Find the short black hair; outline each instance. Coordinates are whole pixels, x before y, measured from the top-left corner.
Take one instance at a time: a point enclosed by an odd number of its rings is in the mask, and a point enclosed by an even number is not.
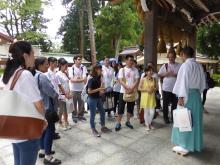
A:
[[[126,55],[125,59],[128,60],[130,58],[134,59],[134,56],[130,55]]]
[[[35,59],[35,67],[38,71],[39,69],[39,67],[44,64],[47,60],[47,58],[45,57],[39,57]]]
[[[79,58],[83,59],[82,58],[82,56],[80,55],[75,55],[73,58],[74,61],[78,59]]]
[[[58,61],[55,57],[49,57],[48,60],[49,65],[50,63],[54,63]]]
[[[195,57],[195,54],[193,53],[195,53],[192,47],[188,46],[182,49],[182,54],[183,52],[186,56],[187,54],[187,57],[191,58]]]

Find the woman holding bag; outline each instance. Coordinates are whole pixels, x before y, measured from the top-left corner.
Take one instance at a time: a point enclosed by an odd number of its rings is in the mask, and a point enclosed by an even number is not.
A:
[[[13,89],[16,93],[24,98],[28,103],[33,103],[39,113],[44,117],[45,112],[43,103],[41,99],[40,93],[35,80],[32,74],[26,69],[33,67],[34,63],[34,53],[32,47],[28,42],[24,41],[19,41],[12,44],[9,48],[10,57],[7,62],[3,77],[3,82],[5,85],[4,90],[8,90],[10,89],[15,76],[19,75]],[[12,141],[14,157],[14,165],[35,165],[39,148],[40,140],[38,139],[30,140],[14,140]]]
[[[68,63],[64,58],[60,58],[58,61],[59,69],[60,70],[56,73],[57,77],[59,80],[64,89],[65,93],[61,93],[63,92],[60,90],[59,91],[59,118],[60,118],[59,122],[59,126],[61,129],[65,131],[71,129],[71,126],[69,125],[68,118],[67,108],[66,104],[66,100],[70,100],[72,98],[71,96],[69,84],[69,78],[67,73]],[[62,115],[64,118],[64,123],[62,123]]]
[[[44,105],[46,110],[46,114],[47,114],[48,111],[55,111],[54,108],[53,100],[57,98],[58,96],[52,84],[44,73],[47,72],[48,68],[48,63],[47,58],[43,57],[40,57],[35,60],[35,64],[36,72],[35,76],[38,86],[40,90],[41,96],[43,100]],[[52,151],[53,137],[55,130],[55,124],[53,120],[54,119],[50,119],[46,116],[48,123],[48,125],[41,138],[40,143],[40,147],[39,156],[40,158],[44,158],[44,164],[49,165],[56,165],[61,164],[61,161],[57,159],[56,159],[51,155],[55,153],[56,152]]]

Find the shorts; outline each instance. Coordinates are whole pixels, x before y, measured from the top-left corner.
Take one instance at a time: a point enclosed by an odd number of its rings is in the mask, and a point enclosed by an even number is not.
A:
[[[125,104],[127,104],[127,113],[131,114],[132,116],[134,111],[135,102],[125,102],[123,99],[123,93],[120,93],[119,98],[118,113],[119,115],[123,115],[124,114]]]
[[[59,112],[62,113],[67,113],[67,111],[66,102],[61,100],[59,100]]]

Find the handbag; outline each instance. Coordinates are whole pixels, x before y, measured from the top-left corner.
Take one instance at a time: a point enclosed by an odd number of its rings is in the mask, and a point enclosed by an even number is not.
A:
[[[178,106],[176,110],[173,111],[173,117],[174,123],[173,127],[179,128],[180,133],[181,132],[185,132],[192,131],[192,120],[191,111],[184,107],[182,107]]]
[[[50,104],[49,109],[46,110],[45,117],[48,122],[50,122],[55,123],[59,121],[59,117],[57,113],[54,109],[54,107],[53,98],[49,97],[49,100]],[[38,78],[38,86],[40,90],[40,74],[42,73],[39,73],[37,80]]]
[[[136,95],[137,95],[136,92],[137,91],[130,93],[126,93],[126,91],[123,95],[123,100],[126,102],[135,102],[136,98],[137,98]],[[126,82],[125,76],[125,72],[123,67],[123,81]]]
[[[2,107],[0,111],[0,138],[9,139],[22,140],[26,140],[39,139],[42,135],[45,123],[43,115],[39,113],[33,103],[28,102],[20,95],[16,92],[12,90],[14,89],[16,83],[23,71],[24,70],[20,70],[16,72],[11,85],[10,90],[1,90],[0,93],[0,107]]]

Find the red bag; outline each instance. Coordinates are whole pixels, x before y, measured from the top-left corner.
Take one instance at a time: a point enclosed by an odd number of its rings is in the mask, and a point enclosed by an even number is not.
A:
[[[139,113],[139,117],[140,123],[141,124],[145,122],[144,117],[144,110],[145,109],[141,108]]]

